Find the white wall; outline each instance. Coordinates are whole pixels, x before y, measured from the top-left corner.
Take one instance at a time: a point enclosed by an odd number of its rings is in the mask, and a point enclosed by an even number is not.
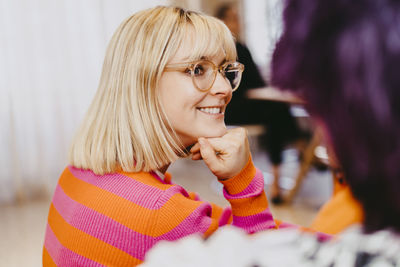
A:
[[[168,4],[167,0],[149,0],[143,1],[117,0],[0,0],[0,126],[0,146],[3,150],[0,154],[0,203],[12,201],[17,197],[24,198],[40,193],[45,189],[50,192],[67,162],[66,156],[71,138],[86,110],[96,90],[107,43],[113,32],[122,20],[138,10],[161,4]]]
[[[275,44],[282,32],[282,16],[283,0],[243,0],[243,7],[245,34],[245,40],[253,56],[255,61],[264,71],[267,78],[269,78],[270,64],[272,53],[275,47]]]

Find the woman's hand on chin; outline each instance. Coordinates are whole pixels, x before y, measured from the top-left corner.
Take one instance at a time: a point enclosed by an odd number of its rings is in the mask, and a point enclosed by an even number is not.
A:
[[[203,159],[206,164],[211,171],[215,175],[220,179],[223,180],[231,178],[240,173],[240,172],[246,165],[249,159],[250,155],[249,142],[248,144],[247,131],[241,127],[228,130],[226,134],[221,137],[215,138],[199,138],[198,141],[190,150],[193,160],[198,160]]]

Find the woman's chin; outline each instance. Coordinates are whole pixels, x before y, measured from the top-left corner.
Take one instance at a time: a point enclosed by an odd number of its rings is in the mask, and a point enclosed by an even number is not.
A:
[[[225,127],[221,127],[221,128],[217,130],[218,129],[214,129],[211,131],[209,131],[202,136],[200,137],[211,138],[218,138],[224,136],[227,132],[227,128]]]
[[[223,127],[218,128],[220,129],[212,129],[205,131],[197,133],[199,134],[193,135],[189,138],[183,139],[181,140],[184,146],[187,147],[193,146],[193,145],[197,143],[198,139],[199,138],[203,137],[204,138],[218,138],[224,136],[227,132],[227,130],[225,126]]]

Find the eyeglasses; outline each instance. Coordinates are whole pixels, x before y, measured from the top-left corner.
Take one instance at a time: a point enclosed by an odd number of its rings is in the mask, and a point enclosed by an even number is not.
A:
[[[244,65],[238,62],[227,62],[222,65],[218,67],[211,61],[207,60],[199,60],[199,61],[184,63],[170,64],[165,67],[165,71],[183,71],[191,75],[193,84],[199,90],[203,92],[210,90],[214,83],[216,79],[217,73],[218,71],[228,80],[233,92],[237,89],[240,83],[242,74],[244,70]]]

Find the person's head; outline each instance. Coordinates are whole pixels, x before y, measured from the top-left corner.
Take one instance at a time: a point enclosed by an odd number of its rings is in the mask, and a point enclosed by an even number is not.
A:
[[[111,173],[121,169],[125,171],[148,171],[158,169],[170,163],[178,157],[185,155],[185,147],[195,143],[199,137],[213,137],[222,136],[226,131],[223,113],[232,96],[231,77],[235,72],[226,73],[228,78],[221,74],[225,72],[212,71],[213,64],[217,66],[224,65],[226,72],[233,67],[223,63],[236,61],[236,52],[233,38],[227,27],[216,18],[174,7],[157,7],[136,13],[124,21],[114,33],[107,50],[98,90],[85,118],[73,142],[70,152],[70,163],[75,167],[93,170],[97,174]],[[207,64],[211,66],[208,78],[201,74]],[[202,59],[209,60],[197,65],[191,63]]]
[[[238,38],[240,34],[240,23],[238,11],[236,7],[235,7],[233,3],[225,3],[227,4],[222,4],[217,10],[215,14],[215,16],[223,21],[228,27],[232,33],[236,38]]]
[[[400,2],[392,0],[366,0],[362,1],[346,0],[288,0],[284,15],[284,32],[274,52],[272,67],[272,84],[283,89],[289,89],[300,93],[308,103],[309,110],[322,122],[328,133],[335,153],[341,165],[354,196],[361,202],[365,215],[365,231],[370,232],[389,227],[400,231],[400,77]]]

